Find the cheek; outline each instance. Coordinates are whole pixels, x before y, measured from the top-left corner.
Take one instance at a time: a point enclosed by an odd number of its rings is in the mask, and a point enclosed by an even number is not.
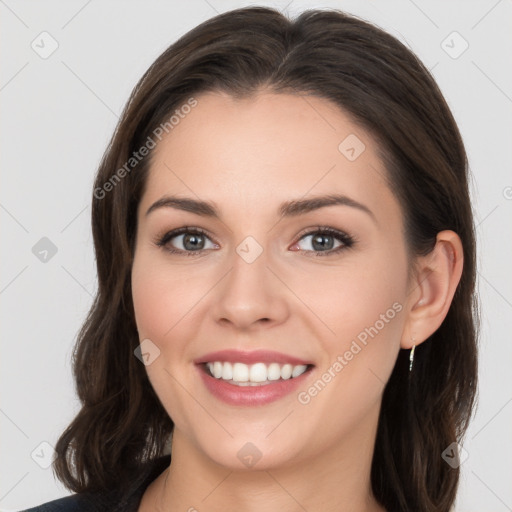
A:
[[[189,379],[192,366],[190,352],[191,344],[199,338],[198,331],[206,314],[204,298],[210,287],[203,273],[193,270],[193,265],[170,265],[166,259],[152,251],[142,248],[135,257],[132,269],[132,295],[136,322],[140,341],[149,339],[157,356],[151,364],[146,366],[146,371],[157,392],[162,390],[165,395],[174,395],[168,391],[176,385],[173,377],[182,382]]]
[[[308,304],[330,331],[323,327],[324,336],[320,337],[324,355],[320,368],[318,385],[310,392],[305,388],[305,399],[316,403],[312,406],[332,418],[332,428],[341,423],[348,425],[357,423],[379,399],[390,376],[398,354],[405,316],[404,305],[407,292],[407,262],[405,253],[382,248],[378,251],[368,252],[345,267],[323,269],[324,274],[318,279],[308,279]],[[340,415],[330,412],[334,404],[339,405]],[[302,289],[301,293],[306,293],[307,289]]]
[[[151,363],[146,365],[146,371],[157,393],[174,387],[173,379],[169,372],[174,370],[174,362],[184,357],[185,344],[178,341],[188,339],[188,334],[183,331],[189,324],[181,319],[186,318],[188,301],[184,294],[192,292],[178,272],[170,272],[157,261],[142,253],[135,258],[132,270],[132,293],[136,324],[140,342],[145,344],[151,354]]]
[[[406,292],[407,278],[406,264],[399,254],[385,256],[376,252],[373,254],[354,256],[346,265],[318,267],[313,270],[311,266],[302,268],[298,267],[286,278],[293,283],[294,294],[315,314],[310,318],[317,324],[317,328],[324,332],[322,338],[329,353],[343,349],[354,339],[358,337],[363,341],[368,334],[365,329],[375,326],[380,333],[393,334],[394,339],[401,328],[401,317],[398,310],[402,310]]]
[[[135,259],[132,270],[132,294],[136,321],[141,339],[148,338],[162,342],[170,333],[176,323],[185,316],[193,303],[195,295],[193,289],[185,273],[175,269],[170,271],[167,265],[161,263],[155,258],[141,252]]]
[[[135,263],[132,272],[132,294],[136,321],[140,338],[160,339],[166,328],[164,324],[165,312],[171,304],[166,303],[166,298],[165,287],[162,286],[162,282],[157,271],[145,265],[140,261]],[[167,323],[167,329],[170,327]]]
[[[322,287],[315,281],[309,298],[317,302],[309,303],[334,333],[324,330],[327,334],[320,339],[324,355],[316,380],[310,383],[309,387],[299,390],[298,401],[304,408],[304,414],[324,419],[322,428],[336,436],[346,435],[362,422],[365,416],[373,413],[393,369],[399,349],[404,320],[404,303],[406,292],[406,268],[399,256],[386,260],[375,259],[372,265],[364,265],[356,270],[355,265],[345,272],[329,273],[330,279],[325,279]]]
[[[168,268],[159,263],[154,256],[140,251],[135,258],[132,270],[132,294],[136,321],[140,341],[149,339],[151,344],[147,346],[151,355],[151,362],[145,368],[152,386],[167,412],[174,422],[179,424],[181,418],[186,417],[187,400],[183,396],[179,383],[185,380],[180,367],[174,363],[184,359],[185,343],[180,344],[179,339],[186,339],[190,334],[183,331],[189,324],[181,319],[187,318],[187,313],[190,309],[190,303],[196,302],[192,288],[180,272],[169,272]]]

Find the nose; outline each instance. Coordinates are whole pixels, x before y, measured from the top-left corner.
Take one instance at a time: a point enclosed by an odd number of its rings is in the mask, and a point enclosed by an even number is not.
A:
[[[231,268],[216,288],[212,311],[216,322],[230,326],[239,330],[246,331],[263,327],[268,328],[284,322],[290,313],[287,301],[287,288],[277,276],[278,272],[272,268],[272,263],[265,250],[253,261],[245,255],[243,251],[244,247],[239,247],[239,251],[233,255]],[[255,247],[249,247],[251,252]]]

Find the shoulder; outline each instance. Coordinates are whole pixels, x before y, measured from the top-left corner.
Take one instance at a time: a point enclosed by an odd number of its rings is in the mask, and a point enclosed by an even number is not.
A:
[[[18,512],[120,512],[137,511],[140,501],[145,490],[151,483],[170,463],[170,455],[166,455],[144,463],[128,488],[124,487],[114,488],[107,492],[75,494],[48,502],[32,508],[22,510]]]
[[[19,512],[90,512],[97,511],[99,503],[95,503],[95,499],[88,496],[75,494],[69,496],[51,501],[32,508],[26,509]]]

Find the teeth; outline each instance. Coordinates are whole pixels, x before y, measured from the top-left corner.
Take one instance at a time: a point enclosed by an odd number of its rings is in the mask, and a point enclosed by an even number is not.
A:
[[[245,382],[249,381],[249,368],[247,365],[240,363],[235,363],[233,366],[233,375],[232,380],[239,382]],[[217,363],[214,363],[214,367],[215,365]],[[218,363],[221,364],[223,363]]]
[[[286,380],[300,376],[306,371],[308,365],[298,365],[294,366],[290,364],[281,365],[277,363],[272,363],[267,366],[265,363],[258,363],[251,365],[247,365],[243,363],[233,363],[216,361],[207,363],[206,365],[211,375],[215,378],[225,380],[237,385],[248,386],[262,384],[281,379]]]
[[[221,378],[222,376],[223,370],[223,366],[221,362],[215,362],[213,365],[213,376],[216,378]]]
[[[304,366],[304,365],[300,365],[298,366],[294,366],[292,369],[291,378],[294,378],[299,376],[304,372],[307,367]]]
[[[268,366],[267,371],[267,376],[268,380],[272,381],[277,380],[281,378],[281,369],[279,364],[275,363],[272,363]]]
[[[263,363],[258,363],[251,366],[249,370],[249,376],[248,380],[252,382],[263,382],[267,380],[267,366]],[[247,365],[242,365],[245,366]]]
[[[233,369],[231,363],[227,362],[222,365],[223,368],[222,373],[222,379],[225,380],[231,380],[233,377]]]
[[[281,378],[286,380],[291,378],[293,368],[291,364],[285,364],[281,369]]]

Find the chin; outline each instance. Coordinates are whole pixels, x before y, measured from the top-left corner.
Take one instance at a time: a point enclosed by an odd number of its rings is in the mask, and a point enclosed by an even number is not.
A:
[[[306,455],[306,445],[303,437],[299,439],[288,434],[283,427],[280,432],[274,432],[268,435],[278,423],[274,423],[270,428],[260,422],[258,428],[250,429],[246,424],[242,426],[244,433],[232,433],[233,424],[227,427],[233,437],[224,431],[212,437],[212,432],[198,432],[190,440],[197,449],[214,464],[233,471],[252,470],[250,471],[268,470],[295,464]]]

